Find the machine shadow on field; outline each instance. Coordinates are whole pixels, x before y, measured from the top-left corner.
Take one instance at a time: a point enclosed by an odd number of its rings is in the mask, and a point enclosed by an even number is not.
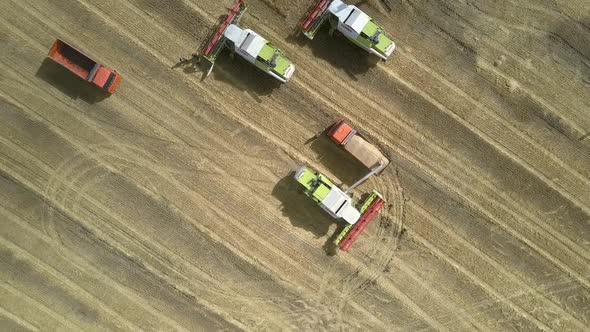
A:
[[[310,198],[303,193],[302,188],[293,177],[296,172],[293,171],[276,183],[271,194],[275,197],[282,203],[281,210],[284,216],[286,216],[294,227],[302,228],[312,233],[318,238],[323,237],[327,235],[330,227],[335,221],[326,213]],[[339,224],[337,231],[330,235],[323,247],[328,255],[333,255],[334,249],[332,242],[344,226]]]
[[[270,95],[276,89],[280,88],[282,83],[254,66],[238,56],[234,56],[226,50],[217,60],[211,76],[209,77],[228,83],[252,96],[258,103],[263,101],[258,97]]]
[[[262,102],[260,96],[270,95],[275,89],[280,88],[281,83],[269,75],[259,70],[250,64],[243,60],[238,56],[233,56],[228,51],[223,51],[218,58],[210,75],[206,77],[210,67],[210,63],[197,54],[191,55],[191,58],[180,58],[178,62],[171,68],[173,69],[182,68],[182,71],[187,74],[201,73],[201,81],[208,79],[215,79],[229,83],[235,87],[249,94],[258,102]]]
[[[79,98],[88,103],[93,104],[101,101],[112,95],[107,92],[82,79],[59,64],[48,58],[46,58],[37,71],[35,76],[50,84],[74,100]]]
[[[297,44],[300,48],[308,44],[314,56],[325,60],[337,68],[343,70],[352,80],[358,80],[357,76],[366,72],[377,65],[380,59],[355,45],[336,30],[331,37],[329,33],[329,25],[327,24],[320,28],[313,40],[309,40],[303,33],[296,32],[287,38],[288,41]]]
[[[324,133],[310,142],[310,148],[318,154],[318,161],[332,172],[336,178],[331,180],[338,184],[339,181],[344,184],[350,185],[365,175],[369,171],[351,155],[331,141]]]

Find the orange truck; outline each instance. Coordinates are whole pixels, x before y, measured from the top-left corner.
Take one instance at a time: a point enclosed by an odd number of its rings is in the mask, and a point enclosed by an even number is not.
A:
[[[351,154],[366,167],[371,170],[376,169],[376,174],[380,174],[390,162],[390,161],[377,147],[366,140],[355,130],[344,121],[338,121],[329,128],[327,134],[333,142],[342,147]]]
[[[371,177],[371,176],[381,174],[388,165],[389,165],[390,161],[376,146],[370,143],[360,135],[357,131],[347,124],[344,120],[339,120],[328,129],[327,134],[332,141],[343,148],[352,155],[366,167],[370,170],[369,173],[350,186],[345,192],[348,193]]]
[[[102,65],[93,60],[77,49],[58,39],[53,45],[48,54],[48,57],[83,79],[94,84],[103,90],[111,94],[115,92],[121,80],[121,75],[113,70]]]

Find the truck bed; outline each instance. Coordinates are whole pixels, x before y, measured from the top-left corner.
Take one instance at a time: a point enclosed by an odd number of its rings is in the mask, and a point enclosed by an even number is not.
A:
[[[373,145],[369,143],[358,135],[354,135],[347,143],[344,148],[368,168],[370,169],[382,162],[384,166],[383,169],[390,161],[382,154],[380,150]]]
[[[55,61],[73,72],[80,77],[86,80],[97,63],[79,51],[60,40],[57,40],[54,44],[49,53],[48,56]]]

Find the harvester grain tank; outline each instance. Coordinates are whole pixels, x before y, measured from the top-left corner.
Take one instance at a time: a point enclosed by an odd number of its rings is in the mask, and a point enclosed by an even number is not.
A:
[[[327,20],[331,26],[331,31],[337,30],[341,33],[356,45],[377,56],[384,61],[391,55],[395,48],[395,44],[386,34],[383,28],[365,13],[355,6],[346,4],[340,0],[319,0],[300,25],[303,32],[309,39],[313,39],[320,28]]]
[[[95,85],[109,93],[114,93],[118,86],[121,80],[121,76],[113,70],[98,63],[77,49],[58,39],[53,45],[48,54],[48,57],[64,67],[81,78]]]
[[[372,222],[384,205],[384,201],[381,195],[375,191],[364,201],[356,205],[352,198],[345,192],[339,188],[330,180],[325,176],[302,165],[295,173],[294,178],[303,186],[305,194],[312,199],[333,218],[344,221],[346,225],[334,242],[342,250],[347,251],[368,225]]]
[[[291,61],[287,59],[283,52],[261,36],[255,32],[249,29],[243,29],[238,26],[239,21],[241,17],[248,8],[243,0],[238,0],[225,19],[217,28],[202,52],[203,57],[211,63],[207,76],[211,73],[215,62],[220,53],[226,48],[238,55],[261,70],[265,72],[281,82],[286,83],[292,76],[295,70],[295,66]]]

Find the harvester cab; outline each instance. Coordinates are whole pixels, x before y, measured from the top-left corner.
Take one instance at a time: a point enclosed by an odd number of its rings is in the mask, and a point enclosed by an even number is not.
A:
[[[352,203],[352,198],[337,187],[326,177],[318,172],[314,172],[303,165],[297,171],[294,177],[305,189],[305,194],[311,198],[317,203],[334,218],[338,219],[342,219],[349,224],[355,224],[361,215]]]
[[[225,19],[218,27],[203,51],[203,57],[211,63],[207,76],[211,73],[217,58],[222,51],[227,48],[255,66],[285,84],[291,77],[296,69],[293,63],[285,57],[284,53],[258,34],[250,29],[243,29],[238,26],[239,20],[247,8],[243,0],[238,0]]]
[[[319,0],[317,4],[311,9],[306,17],[301,24],[301,28],[306,37],[313,39],[322,25],[329,20],[331,27],[331,31],[337,30],[341,33],[356,45],[377,56],[384,61],[391,55],[395,48],[395,43],[385,34],[384,29],[365,13],[355,6],[346,4],[339,0]]]

